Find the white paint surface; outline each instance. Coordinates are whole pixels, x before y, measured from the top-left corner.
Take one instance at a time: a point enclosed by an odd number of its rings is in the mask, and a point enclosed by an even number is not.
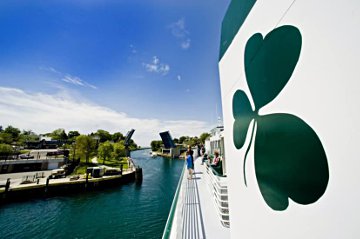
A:
[[[360,53],[360,1],[325,0],[307,1],[278,0],[276,1],[258,1],[255,5],[220,63],[221,88],[225,131],[225,145],[229,186],[231,238],[360,238],[359,222],[360,208],[360,150],[360,111],[359,57]],[[233,144],[233,132],[232,99],[236,89],[242,89],[251,98],[246,82],[243,62],[245,45],[248,39],[254,34],[259,32],[265,35],[275,28],[282,25],[294,25],[301,31],[303,44],[298,64],[289,82],[280,94],[260,111],[260,114],[278,113],[282,112],[297,115],[313,128],[320,138],[327,155],[330,174],[329,183],[325,194],[315,203],[308,205],[302,205],[291,202],[287,210],[279,212],[273,210],[266,205],[259,190],[255,176],[253,152],[249,153],[246,168],[248,187],[244,186],[242,166],[245,147],[238,151]],[[245,144],[248,145],[249,135]]]

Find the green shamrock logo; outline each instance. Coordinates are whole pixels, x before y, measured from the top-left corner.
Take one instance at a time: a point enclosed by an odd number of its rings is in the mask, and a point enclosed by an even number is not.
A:
[[[297,116],[284,113],[277,113],[266,115],[259,115],[258,111],[276,97],[286,85],[294,70],[299,58],[302,44],[301,33],[296,27],[287,25],[275,29],[264,37],[259,33],[254,34],[247,42],[245,50],[245,70],[247,83],[251,93],[255,109],[251,106],[250,101],[244,91],[238,89],[233,97],[233,115],[235,120],[233,128],[233,142],[237,149],[243,148],[247,136],[247,132],[251,122],[254,121],[249,145],[245,153],[243,173],[246,185],[246,176],[245,169],[246,159],[253,140],[254,140],[254,159],[257,182],[262,195],[268,206],[275,210],[285,210],[288,206],[288,199],[290,198],[297,203],[305,205],[313,203],[323,195],[327,187],[329,176],[327,158],[321,142],[314,130],[305,122]]]

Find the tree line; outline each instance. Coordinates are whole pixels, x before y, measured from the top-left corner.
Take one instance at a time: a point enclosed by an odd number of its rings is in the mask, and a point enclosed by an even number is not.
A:
[[[105,130],[100,129],[87,135],[81,134],[77,131],[69,131],[67,134],[64,129],[60,128],[48,133],[42,135],[44,136],[51,137],[52,140],[58,140],[63,144],[62,148],[70,150],[71,157],[81,158],[88,164],[91,156],[96,156],[104,161],[110,158],[118,158],[127,156],[124,143],[126,137],[120,132],[116,132],[112,134]],[[37,134],[30,130],[21,130],[10,125],[4,129],[1,125],[0,128],[0,156],[9,155],[16,153],[19,153],[19,148],[24,148],[27,142],[35,142],[40,140],[40,135]],[[138,148],[137,144],[131,139],[130,142],[129,149],[133,150]]]
[[[194,137],[186,136],[182,136],[178,138],[174,138],[173,140],[175,144],[179,144],[186,145],[194,146],[200,144],[204,144],[206,139],[211,136],[209,135],[211,134],[204,132],[206,133],[202,133],[199,137],[195,136]],[[163,145],[163,144],[162,140],[155,140],[151,141],[151,147],[152,151],[159,151]]]

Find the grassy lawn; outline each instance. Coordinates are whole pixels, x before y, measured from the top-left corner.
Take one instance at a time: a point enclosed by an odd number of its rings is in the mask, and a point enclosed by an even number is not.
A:
[[[25,150],[20,150],[20,154],[27,154],[32,150],[27,150],[23,149]]]
[[[71,175],[75,175],[84,174],[86,173],[86,168],[90,167],[101,166],[103,161],[104,160],[98,159],[98,165],[93,163],[85,163],[85,160],[81,159],[80,164],[76,167],[74,171]],[[128,161],[126,157],[123,158],[122,157],[120,162],[118,159],[108,159],[106,160],[104,165],[111,167],[118,168],[120,168],[120,164],[123,164],[123,170],[129,169],[128,168]]]
[[[93,167],[98,165],[91,163],[85,164],[87,163],[80,162],[80,163],[75,169],[71,175],[85,174],[86,172],[87,167]]]
[[[111,167],[118,168],[120,168],[120,164],[123,164],[123,168],[124,170],[128,168],[128,161],[126,157],[123,157],[122,156],[121,161],[117,159],[111,158],[106,160],[104,165]],[[103,160],[102,159],[98,159],[98,163],[102,165],[103,164]]]

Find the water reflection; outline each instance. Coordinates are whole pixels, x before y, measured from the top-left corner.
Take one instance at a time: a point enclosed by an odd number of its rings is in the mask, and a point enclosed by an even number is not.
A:
[[[36,200],[4,205],[0,207],[0,229],[2,238],[161,238],[171,204],[181,172],[183,165],[183,160],[165,159],[161,157],[151,158],[149,150],[142,150],[131,153],[134,162],[143,168],[143,181],[141,185],[133,183],[101,191],[75,195]]]

